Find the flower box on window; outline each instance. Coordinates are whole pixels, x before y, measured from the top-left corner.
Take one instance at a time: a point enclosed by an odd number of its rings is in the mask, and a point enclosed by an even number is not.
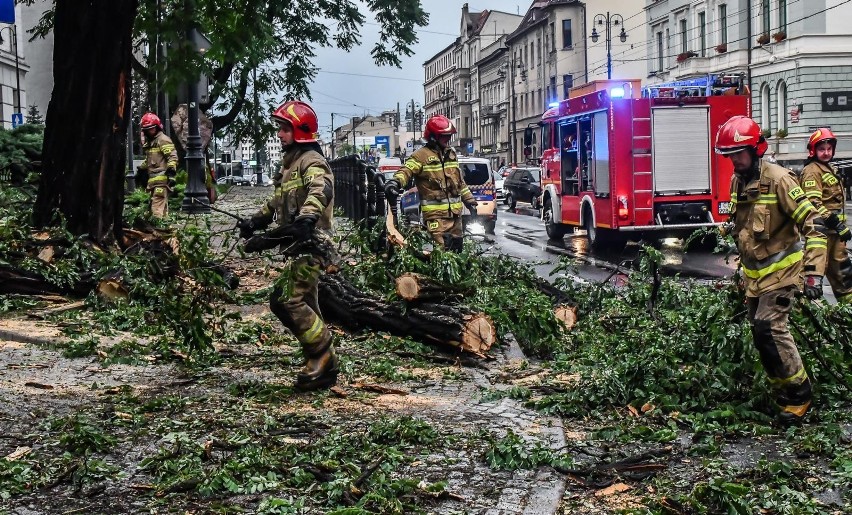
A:
[[[779,42],[787,38],[786,32],[782,31],[780,31],[772,35],[772,38],[777,42]]]
[[[687,51],[689,52],[684,52],[677,55],[676,60],[679,63],[684,61],[692,57],[696,57],[698,54],[692,51]]]
[[[717,53],[723,53],[727,52],[727,44],[723,44],[716,45],[715,49]]]
[[[768,43],[770,41],[770,37],[769,33],[763,33],[757,38],[757,42],[759,45],[763,45]]]

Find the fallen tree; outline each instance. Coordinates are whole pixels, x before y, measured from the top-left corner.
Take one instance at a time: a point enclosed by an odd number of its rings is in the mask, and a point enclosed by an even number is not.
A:
[[[361,291],[339,274],[329,274],[322,277],[319,284],[320,294],[320,307],[327,320],[352,330],[368,328],[410,338],[430,344],[443,344],[482,356],[496,341],[495,325],[487,314],[459,306],[425,303],[406,307],[389,303]]]

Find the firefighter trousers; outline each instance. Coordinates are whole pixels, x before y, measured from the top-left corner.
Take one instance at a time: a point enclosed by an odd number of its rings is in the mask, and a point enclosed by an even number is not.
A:
[[[827,239],[827,258],[826,277],[838,302],[841,303],[852,303],[852,260],[846,246],[846,242],[840,240],[836,234],[830,234]]]
[[[775,394],[777,403],[786,411],[792,411],[801,406],[803,414],[811,399],[811,385],[798,350],[789,329],[788,320],[798,286],[789,286],[765,293],[758,297],[751,297],[747,299],[749,321],[751,326],[754,344],[760,356],[761,361]]]
[[[426,221],[427,230],[435,242],[443,246],[444,249],[460,253],[463,248],[463,226],[461,216],[454,216],[451,218],[441,218]]]
[[[318,302],[318,283],[322,268],[321,260],[311,256],[300,256],[288,260],[282,275],[283,281],[273,290],[270,301],[270,309],[300,342],[306,360],[317,359],[332,351],[332,336],[322,318]]]
[[[150,182],[147,187],[147,191],[151,196],[151,213],[154,218],[165,218],[168,214],[168,203],[170,191],[167,183],[158,181],[156,182]]]

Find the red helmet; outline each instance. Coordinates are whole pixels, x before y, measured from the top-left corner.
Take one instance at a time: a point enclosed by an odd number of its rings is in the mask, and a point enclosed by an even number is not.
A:
[[[308,143],[317,142],[319,138],[318,129],[318,120],[315,111],[306,103],[299,101],[287,101],[275,110],[272,116],[273,120],[280,123],[286,121],[290,123],[293,127],[294,141],[298,143]]]
[[[723,155],[733,154],[748,148],[753,148],[758,157],[762,157],[768,148],[768,144],[765,140],[761,133],[760,127],[752,119],[741,115],[732,117],[720,126],[716,136],[715,147],[716,153]]]
[[[161,121],[155,113],[149,112],[143,115],[140,122],[141,129],[145,130],[154,128],[155,127],[159,127],[162,131],[163,127]]]
[[[425,128],[423,132],[423,138],[426,140],[440,136],[447,135],[451,135],[457,132],[455,127],[451,120],[445,116],[441,115],[436,115],[427,120]]]
[[[832,156],[836,148],[837,139],[830,129],[826,128],[819,128],[811,135],[807,144],[807,148],[809,153],[809,157],[813,158],[816,154],[816,148],[818,144],[824,141],[828,141],[832,147]]]

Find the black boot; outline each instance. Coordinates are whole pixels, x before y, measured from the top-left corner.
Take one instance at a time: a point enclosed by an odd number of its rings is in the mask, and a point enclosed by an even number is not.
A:
[[[310,391],[330,388],[336,384],[339,371],[339,361],[334,348],[330,346],[325,352],[317,356],[309,357],[305,366],[297,375],[295,386],[296,389],[302,391]]]

